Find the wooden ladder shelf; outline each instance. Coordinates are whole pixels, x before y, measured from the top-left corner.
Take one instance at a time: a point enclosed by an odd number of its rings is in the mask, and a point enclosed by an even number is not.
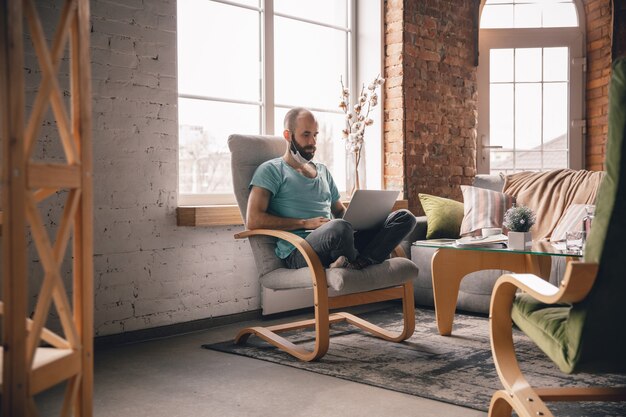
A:
[[[2,118],[2,201],[0,217],[2,240],[2,270],[3,300],[0,304],[2,319],[2,345],[0,361],[2,372],[1,392],[2,416],[37,416],[34,394],[66,381],[66,392],[60,415],[91,416],[93,383],[93,222],[91,119],[91,82],[89,48],[90,29],[88,0],[66,0],[52,42],[48,45],[34,0],[2,0],[0,10],[0,111]],[[55,119],[64,161],[35,161],[37,144],[43,120],[50,106]],[[30,111],[26,112],[24,65],[24,32],[29,33],[41,71],[41,80]],[[51,239],[38,205],[51,196],[66,199],[61,218],[56,220],[56,235]],[[28,231],[32,239],[44,274],[40,287],[29,293]],[[59,85],[58,70],[69,43],[70,109],[66,107],[63,89]],[[53,332],[45,327],[52,305],[58,314],[63,335]],[[72,260],[71,301],[63,280],[62,264],[66,258]],[[34,307],[29,307],[28,300],[36,291],[37,297]],[[71,239],[71,252],[66,252]]]

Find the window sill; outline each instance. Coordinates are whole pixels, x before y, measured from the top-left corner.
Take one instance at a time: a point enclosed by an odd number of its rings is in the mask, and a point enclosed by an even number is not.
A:
[[[183,226],[200,227],[213,226],[244,225],[237,205],[212,205],[210,206],[182,206],[177,208],[177,226]],[[393,210],[404,209],[408,209],[408,200],[397,200],[394,206]],[[349,204],[344,202],[346,206]]]

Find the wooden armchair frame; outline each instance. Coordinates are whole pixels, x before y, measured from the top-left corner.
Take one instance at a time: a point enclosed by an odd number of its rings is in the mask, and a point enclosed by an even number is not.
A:
[[[506,274],[500,277],[495,285],[491,300],[490,313],[490,335],[492,352],[497,371],[504,388],[495,392],[490,403],[489,416],[510,416],[513,408],[520,417],[553,416],[543,401],[626,401],[626,387],[611,388],[603,387],[583,387],[533,388],[523,376],[516,358],[512,334],[511,310],[516,293],[519,288],[541,302],[548,304],[579,302],[585,298],[594,284],[599,266],[593,263],[569,262],[561,286],[557,287],[532,274]]]
[[[308,243],[302,238],[292,233],[284,231],[261,229],[249,230],[236,234],[234,238],[246,238],[260,235],[271,236],[285,240],[294,245],[303,255],[311,272],[314,297],[314,319],[300,321],[265,327],[256,326],[242,329],[235,338],[235,343],[240,344],[245,343],[251,335],[257,336],[271,344],[303,361],[314,361],[325,355],[329,347],[329,334],[330,324],[339,322],[344,320],[387,341],[400,342],[407,339],[413,334],[415,327],[414,296],[412,280],[407,280],[403,285],[369,291],[329,297],[325,271],[317,255]],[[403,331],[398,334],[391,332],[347,312],[338,312],[330,314],[330,310],[395,299],[401,299],[403,306]],[[310,351],[296,345],[277,333],[315,326],[315,348]],[[395,255],[402,256],[404,251],[398,246],[395,251]]]

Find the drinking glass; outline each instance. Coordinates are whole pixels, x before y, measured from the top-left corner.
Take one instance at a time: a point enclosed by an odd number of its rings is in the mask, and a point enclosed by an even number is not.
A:
[[[580,230],[570,231],[566,232],[566,250],[573,252],[582,252],[585,236],[585,232]]]

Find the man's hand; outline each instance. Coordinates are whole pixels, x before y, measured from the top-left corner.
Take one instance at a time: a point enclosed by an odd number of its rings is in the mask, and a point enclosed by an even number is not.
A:
[[[313,230],[318,228],[330,220],[330,219],[323,217],[315,217],[317,218],[312,218],[304,220],[304,229],[309,230]]]

